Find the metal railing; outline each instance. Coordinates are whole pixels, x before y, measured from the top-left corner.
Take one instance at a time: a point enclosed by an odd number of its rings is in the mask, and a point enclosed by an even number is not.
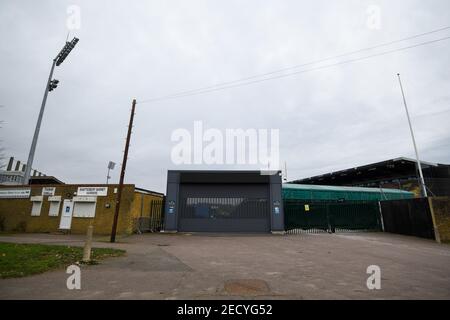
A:
[[[363,231],[381,231],[381,223],[378,202],[374,201],[330,202],[309,202],[294,200],[284,200],[285,230],[287,234],[312,233],[322,233],[327,232],[331,233],[340,232]]]
[[[152,200],[150,204],[149,216],[143,217],[139,217],[136,222],[136,229],[138,233],[149,232],[159,232],[164,230],[164,200]]]
[[[232,198],[199,198],[183,198],[180,204],[180,218],[199,219],[258,219],[267,218],[268,212],[268,203],[267,199],[239,198],[238,197]]]

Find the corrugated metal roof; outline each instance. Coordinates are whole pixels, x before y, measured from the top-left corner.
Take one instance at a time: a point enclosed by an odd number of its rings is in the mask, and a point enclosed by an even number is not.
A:
[[[328,178],[334,176],[338,176],[344,174],[350,174],[357,171],[364,170],[369,170],[378,167],[386,165],[390,163],[405,162],[415,165],[418,162],[414,159],[405,157],[399,157],[397,158],[391,159],[364,165],[357,166],[345,169],[334,171],[313,176],[294,180],[293,182],[300,182],[315,180],[320,180],[320,178]],[[421,164],[425,166],[436,167],[442,164],[420,160]]]
[[[314,185],[296,184],[283,184],[282,189],[283,199],[288,200],[311,201],[374,201],[393,200],[413,198],[414,194],[410,192],[396,189],[357,187],[335,186]]]
[[[301,184],[294,184],[286,183],[282,185],[282,189],[302,190],[321,191],[325,191],[340,192],[338,191],[347,192],[367,192],[380,193],[381,190],[384,193],[411,194],[413,193],[406,191],[397,189],[379,188],[356,187],[336,186],[313,185]]]

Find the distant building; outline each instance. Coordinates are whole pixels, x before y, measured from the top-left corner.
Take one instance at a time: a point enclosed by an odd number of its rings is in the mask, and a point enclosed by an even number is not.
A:
[[[218,232],[275,233],[284,231],[284,220],[281,185],[281,172],[271,175],[261,175],[261,171],[201,170],[169,170],[167,177],[167,198],[165,204],[165,232]]]
[[[414,192],[418,197],[420,194],[420,189],[418,179],[418,170],[416,160],[404,157],[384,161],[347,169],[292,181],[288,183],[317,185],[340,186],[375,187],[382,188],[394,188]],[[421,161],[422,168],[426,186],[431,196],[446,196],[450,195],[450,165]]]
[[[14,159],[14,157],[10,157],[7,165],[5,169],[2,168],[0,171],[0,185],[18,185],[22,184],[26,167],[26,163]],[[32,169],[31,172],[30,183],[31,185],[42,184],[63,184],[65,183],[56,178],[52,176],[48,176],[39,171]]]
[[[93,225],[95,235],[109,235],[112,229],[119,185],[115,184],[66,184],[52,176],[48,176],[36,170],[31,170],[30,185],[22,185],[26,165],[11,157],[6,167],[0,171],[0,231],[13,232],[69,232],[75,234],[85,234],[88,226]],[[164,194],[136,187],[132,184],[124,184],[121,195],[121,203],[116,234],[130,234],[134,232],[139,232],[160,230],[162,226],[162,213]]]

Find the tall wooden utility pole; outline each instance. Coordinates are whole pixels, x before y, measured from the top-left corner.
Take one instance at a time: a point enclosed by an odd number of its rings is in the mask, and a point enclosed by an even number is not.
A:
[[[111,235],[110,242],[115,242],[117,226],[120,207],[122,191],[123,187],[128,154],[130,139],[132,130],[135,111],[136,99],[133,99],[131,112],[128,129],[124,153],[121,170],[119,185],[117,193],[115,211]]]

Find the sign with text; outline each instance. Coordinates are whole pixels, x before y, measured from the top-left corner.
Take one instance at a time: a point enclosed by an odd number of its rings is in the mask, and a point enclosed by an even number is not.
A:
[[[107,196],[108,187],[78,187],[77,196]]]
[[[31,189],[0,189],[0,198],[29,198],[31,193]]]
[[[74,196],[72,200],[75,202],[96,202],[97,200],[97,198],[96,197],[88,196],[76,196],[75,198]]]
[[[45,196],[54,196],[56,188],[54,187],[43,187],[42,190],[42,195]]]

